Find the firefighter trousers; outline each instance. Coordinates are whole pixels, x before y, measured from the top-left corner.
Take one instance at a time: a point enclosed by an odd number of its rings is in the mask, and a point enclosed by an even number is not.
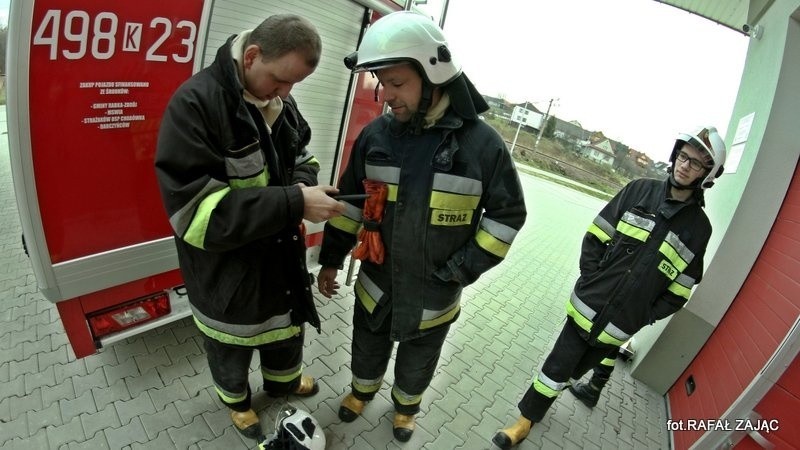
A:
[[[437,328],[425,335],[418,338],[398,343],[394,371],[394,384],[392,390],[392,398],[396,412],[412,416],[419,412],[422,395],[429,385],[433,377],[450,324]],[[373,331],[366,321],[366,312],[356,304],[354,309],[352,351],[352,393],[358,399],[364,401],[372,400],[380,388],[395,344],[390,338],[391,317],[386,318],[378,329]]]
[[[226,344],[202,334],[210,370],[217,394],[222,402],[231,409],[242,412],[251,409],[251,391],[248,381],[249,370],[254,350],[258,350],[264,390],[272,396],[288,395],[299,385],[302,372],[303,332],[298,335],[280,342],[251,347]]]
[[[540,422],[559,394],[575,380],[580,379],[585,373],[594,368],[605,358],[609,356],[610,352],[619,348],[599,343],[591,345],[579,334],[577,326],[572,320],[568,318],[550,353],[544,363],[539,374],[518,405],[522,415],[533,422]]]
[[[618,347],[614,347],[602,361],[593,369],[593,373],[589,383],[599,390],[602,390],[609,380],[612,373],[615,367],[615,361],[619,352]]]

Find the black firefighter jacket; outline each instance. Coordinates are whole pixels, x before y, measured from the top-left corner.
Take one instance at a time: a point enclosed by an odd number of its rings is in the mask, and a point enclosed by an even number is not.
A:
[[[225,343],[253,346],[280,341],[297,335],[306,320],[319,329],[319,320],[314,306],[306,264],[304,239],[300,232],[304,203],[298,182],[315,186],[319,164],[304,148],[310,139],[310,130],[291,97],[284,100],[284,106],[269,135],[260,112],[251,104],[245,102],[230,48],[233,37],[219,49],[214,63],[182,84],[170,100],[160,128],[156,158],[156,172],[165,207],[174,231],[180,266],[197,326],[207,335]]]
[[[590,343],[598,342],[617,346],[622,344],[642,327],[673,314],[686,303],[694,285],[700,282],[703,269],[703,258],[712,229],[706,214],[693,196],[686,203],[668,198],[669,184],[666,180],[639,179],[629,183],[600,211],[584,237],[580,262],[580,275],[567,306],[568,316],[582,329]]]
[[[451,323],[458,318],[462,288],[473,282],[483,273],[503,260],[526,217],[523,193],[513,161],[500,136],[491,127],[479,120],[464,120],[449,110],[434,126],[415,136],[388,114],[374,120],[362,130],[355,143],[349,164],[340,181],[339,188],[342,193],[364,193],[362,181],[367,178],[388,184],[389,196],[379,231],[386,251],[383,265],[362,261],[355,287],[356,303],[367,311],[371,328],[376,328],[389,316],[391,321],[391,339],[399,341],[413,339],[438,326]],[[327,222],[319,261],[322,265],[338,267],[354,244],[362,219],[363,201],[348,204],[344,214]]]

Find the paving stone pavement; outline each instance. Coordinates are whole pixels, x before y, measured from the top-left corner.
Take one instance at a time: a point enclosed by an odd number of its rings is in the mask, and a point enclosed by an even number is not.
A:
[[[317,295],[323,334],[308,330],[305,351],[306,372],[318,378],[321,392],[310,398],[269,399],[259,389],[253,400],[268,433],[274,429],[273,420],[286,402],[310,411],[325,429],[328,449],[489,449],[495,431],[513,422],[519,413],[515,407],[547,354],[564,319],[564,305],[576,275],[581,235],[604,202],[526,174],[520,174],[527,194],[529,217],[505,261],[464,290],[462,316],[450,330],[432,386],[425,394],[414,435],[405,445],[392,439],[390,388],[393,378],[391,364],[382,391],[354,423],[342,423],[335,414],[350,382],[349,360],[353,301],[352,288],[345,286],[332,301]],[[35,279],[20,242],[20,227],[10,172],[4,109],[0,115],[0,358],[0,449],[255,449],[255,443],[238,436],[213,389],[198,331],[187,318],[113,345],[83,359],[76,359],[68,344],[55,307],[37,292]],[[631,377],[624,363],[620,363],[596,408],[589,410],[568,393],[561,395],[541,424],[537,424],[518,449],[669,449],[664,398]],[[250,386],[259,387],[258,360],[253,358]]]

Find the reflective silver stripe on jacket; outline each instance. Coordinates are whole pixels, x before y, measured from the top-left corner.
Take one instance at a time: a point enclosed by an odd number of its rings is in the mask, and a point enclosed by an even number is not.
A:
[[[506,225],[486,217],[483,217],[475,236],[475,241],[479,247],[500,258],[505,258],[518,231]]]
[[[365,164],[365,168],[368,179],[380,181],[386,183],[388,189],[387,200],[389,202],[396,202],[401,169],[399,167],[383,166],[376,166],[368,164]]]
[[[597,314],[595,311],[578,298],[573,289],[571,294],[570,301],[572,305],[580,314],[593,323],[594,319]],[[624,332],[612,323],[610,321],[602,331],[613,338],[624,342],[625,341],[630,338],[630,335]],[[577,324],[586,331],[589,332],[591,325],[588,329],[584,326],[587,324],[579,323]]]
[[[575,294],[574,289],[571,294],[571,303],[576,310],[583,316],[589,320],[592,321],[596,315],[596,312],[577,297],[576,292]]]
[[[171,216],[169,221],[177,236],[184,236],[191,223],[198,205],[211,193],[218,191],[227,187],[227,184],[212,178],[206,184],[189,202]]]
[[[500,241],[510,245],[514,240],[519,231],[504,224],[484,216],[480,223],[480,228],[484,230]]]
[[[615,232],[615,227],[608,222],[603,216],[597,215],[593,221],[592,225],[588,231],[595,235],[601,242],[606,243],[611,239]]]
[[[419,325],[419,329],[428,329],[446,323],[451,322],[456,315],[460,310],[460,294],[459,298],[442,310],[435,310],[423,309],[422,319]]]
[[[385,166],[378,166],[367,164],[366,163],[365,168],[367,178],[373,180],[381,181],[386,183],[395,184],[395,185],[399,183],[401,169],[399,167]]]
[[[655,225],[655,221],[646,218],[635,214],[629,211],[627,211],[623,214],[622,221],[635,226],[638,228],[646,230],[651,233]]]
[[[243,157],[225,157],[226,174],[230,177],[243,179],[257,175],[264,171],[266,166],[264,156],[261,151],[255,151]],[[258,141],[254,145],[258,146]]]
[[[368,311],[368,312],[372,313],[381,300],[384,295],[384,293],[377,284],[366,275],[363,270],[360,270],[356,281],[355,292],[357,297]]]
[[[331,226],[351,234],[357,234],[363,222],[363,210],[355,206],[348,202],[343,202],[345,206],[345,210],[343,214],[329,219],[328,222]]]
[[[677,253],[680,257],[686,264],[687,267],[691,262],[696,255],[680,240],[679,236],[671,231],[669,231],[665,239],[665,240]]]
[[[483,191],[482,188],[482,183],[478,180],[445,173],[435,173],[433,181],[433,190],[442,191],[466,195],[472,195],[481,196]]]
[[[191,310],[196,319],[215,330],[239,337],[246,337],[255,336],[273,330],[285,328],[292,325],[291,316],[288,312],[282,315],[274,316],[259,324],[232,324],[219,321],[208,317],[198,310],[190,303]]]

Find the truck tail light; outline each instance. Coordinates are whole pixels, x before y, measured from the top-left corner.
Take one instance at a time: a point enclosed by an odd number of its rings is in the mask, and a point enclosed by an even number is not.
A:
[[[88,317],[89,324],[94,337],[97,338],[135,326],[147,321],[169,314],[171,309],[167,293],[161,293],[154,296],[138,300],[113,309],[101,311]]]

